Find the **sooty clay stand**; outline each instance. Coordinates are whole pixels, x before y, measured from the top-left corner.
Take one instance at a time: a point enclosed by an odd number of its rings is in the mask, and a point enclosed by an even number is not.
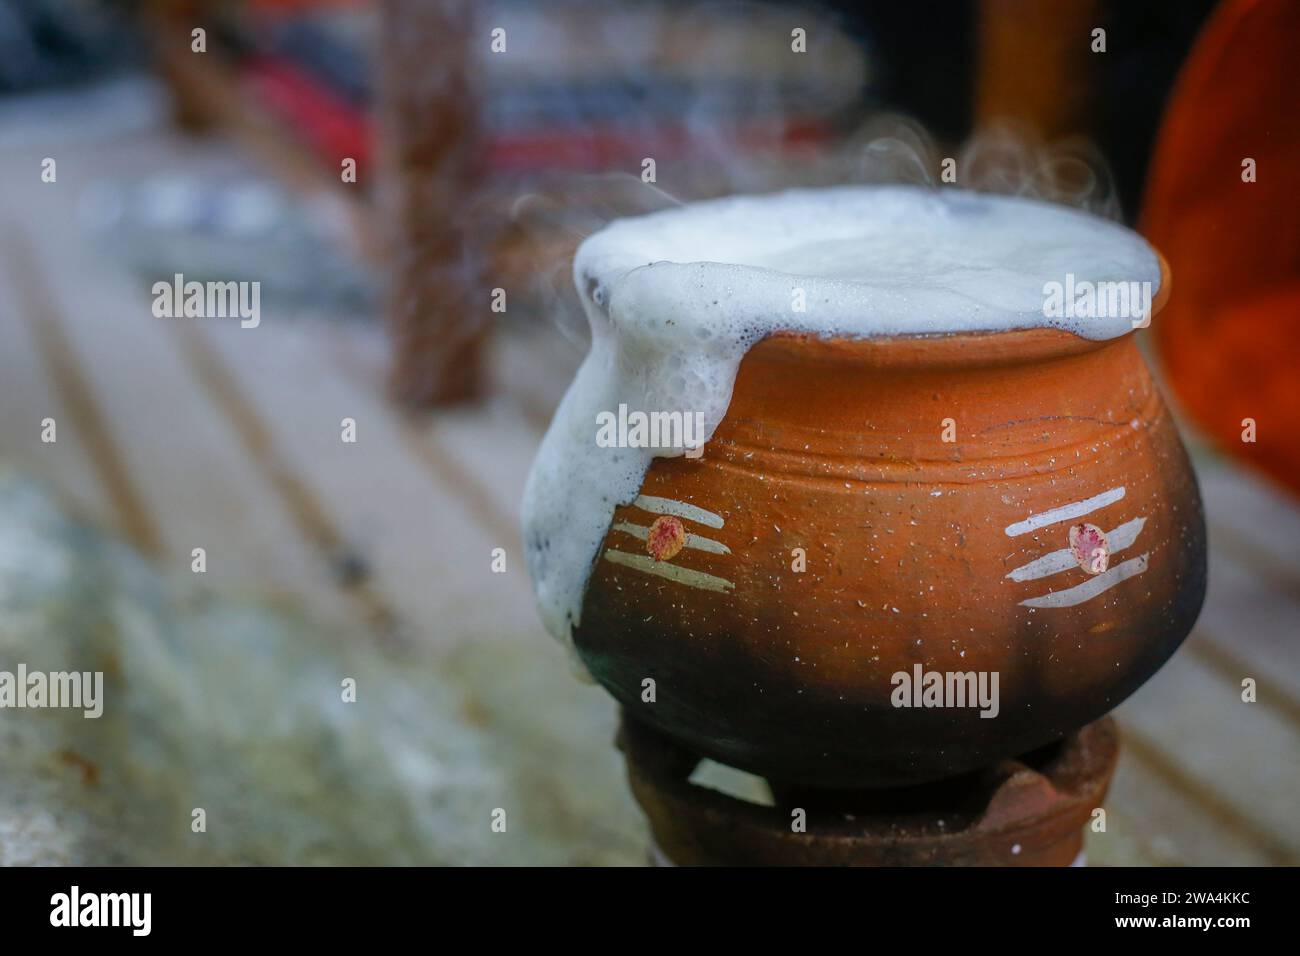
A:
[[[885,790],[844,792],[797,790],[769,780],[776,806],[760,806],[693,783],[689,779],[701,759],[659,732],[624,715],[617,743],[625,755],[632,793],[648,818],[652,834],[651,862],[657,865],[813,866],[1065,866],[1082,864],[1084,828],[1104,798],[1118,759],[1118,735],[1113,719],[1104,716],[1057,743],[979,771],[929,784]],[[806,830],[797,833],[791,823],[796,807],[806,812]]]

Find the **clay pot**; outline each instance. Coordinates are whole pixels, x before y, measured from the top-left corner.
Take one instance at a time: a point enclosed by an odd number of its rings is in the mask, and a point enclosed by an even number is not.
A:
[[[699,459],[655,459],[635,505],[618,509],[591,576],[574,643],[590,671],[636,719],[661,730],[694,752],[785,783],[826,788],[868,788],[917,783],[960,773],[1059,739],[1115,708],[1167,660],[1191,629],[1204,598],[1206,571],[1204,521],[1195,478],[1177,432],[1131,334],[1099,343],[1051,329],[1018,332],[849,341],[778,335],[756,345],[742,362],[728,413]],[[998,715],[983,718],[979,707],[895,707],[898,673],[913,674],[926,671],[998,673]],[[663,511],[675,511],[686,533],[685,546],[661,562],[647,554],[647,530]],[[1107,534],[1106,571],[1076,561],[1070,530],[1086,523]],[[673,538],[660,527],[649,540]]]

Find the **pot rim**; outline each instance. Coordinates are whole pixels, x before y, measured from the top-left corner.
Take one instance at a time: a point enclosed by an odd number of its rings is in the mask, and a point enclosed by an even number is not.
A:
[[[866,338],[852,338],[801,332],[777,332],[756,343],[747,355],[761,361],[833,363],[875,366],[938,367],[955,366],[1006,365],[1047,361],[1069,357],[1131,341],[1136,328],[1109,339],[1088,339],[1064,330],[1052,328],[1031,328],[1014,330],[923,334]],[[1155,249],[1160,268],[1160,283],[1152,303],[1152,320],[1165,307],[1171,292],[1171,272],[1168,260]]]

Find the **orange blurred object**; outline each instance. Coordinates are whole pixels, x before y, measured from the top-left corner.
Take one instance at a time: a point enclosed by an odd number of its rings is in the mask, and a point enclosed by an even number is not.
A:
[[[1170,99],[1152,163],[1141,230],[1168,257],[1178,289],[1152,330],[1168,381],[1185,411],[1229,452],[1252,463],[1300,494],[1300,191],[1296,177],[1300,169],[1300,4],[1289,0],[1225,0],[1210,17],[1183,68]]]

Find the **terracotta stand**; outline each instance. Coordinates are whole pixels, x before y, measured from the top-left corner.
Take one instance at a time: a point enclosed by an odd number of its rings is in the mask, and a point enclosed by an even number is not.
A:
[[[956,865],[1066,866],[1081,860],[1084,829],[1103,800],[1118,759],[1118,732],[1110,716],[1088,725],[1061,742],[984,770],[932,784],[879,791],[830,792],[796,791],[772,785],[777,807],[758,806],[688,781],[700,759],[654,730],[625,716],[618,743],[625,754],[632,793],[648,817],[654,839],[653,862],[680,865],[848,865],[871,866]],[[806,810],[806,832],[792,831],[792,809]]]

